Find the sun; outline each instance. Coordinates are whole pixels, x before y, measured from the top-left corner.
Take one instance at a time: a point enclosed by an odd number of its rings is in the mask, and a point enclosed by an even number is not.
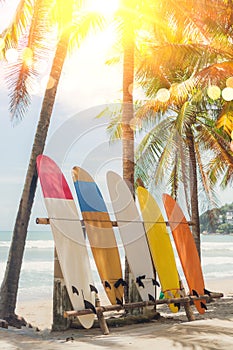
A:
[[[116,12],[119,7],[119,0],[91,0],[88,2],[88,6],[90,10],[98,12],[102,14],[107,17],[110,16],[111,16]]]

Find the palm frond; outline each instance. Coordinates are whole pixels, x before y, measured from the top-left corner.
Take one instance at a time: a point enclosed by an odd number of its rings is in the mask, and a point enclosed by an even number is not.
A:
[[[21,37],[25,32],[30,24],[33,12],[33,9],[35,0],[21,0],[18,5],[16,11],[15,16],[12,20],[11,24],[4,32],[5,47],[4,50],[6,51],[8,48],[13,47],[17,47],[18,45],[19,40]]]
[[[188,79],[188,80],[179,84],[173,84],[169,90],[170,96],[169,100],[166,102],[161,102],[157,97],[154,99],[146,101],[143,106],[137,110],[136,116],[138,120],[144,120],[153,119],[153,117],[157,112],[157,116],[166,113],[170,114],[172,111],[176,110],[176,114],[180,109],[181,117],[185,111],[187,116],[191,116],[195,111],[195,107],[191,104],[187,102],[190,96],[196,91],[194,79]]]
[[[138,67],[136,75],[138,81],[143,84],[144,88],[148,90],[147,94],[149,97],[153,97],[150,85],[155,83],[157,80],[157,86],[169,88],[171,84],[183,82],[198,73],[203,68],[211,65],[216,62],[216,57],[228,60],[232,59],[232,53],[220,52],[220,49],[211,48],[207,45],[193,44],[173,44],[169,43],[159,43],[156,47],[148,44],[148,53],[144,52],[140,65]],[[172,66],[169,62],[173,62]]]
[[[168,181],[171,185],[171,196],[175,199],[177,199],[178,194],[179,182],[179,160],[176,153],[175,158],[173,169],[171,169],[171,172],[170,177]]]
[[[233,128],[233,102],[227,102],[229,103],[225,103],[216,123],[217,128],[221,129],[221,128],[230,136],[232,132]]]
[[[122,116],[122,104],[120,103],[114,103],[116,104],[107,105],[95,118],[108,117],[110,121],[107,127],[107,132],[109,136],[110,142],[113,142],[122,138],[122,128],[121,124]]]
[[[202,211],[206,211],[206,210],[218,207],[218,202],[214,189],[213,183],[211,182],[209,177],[206,171],[206,166],[203,162],[203,151],[200,146],[200,142],[195,142],[195,150],[196,158],[198,166],[198,171],[200,175],[199,180],[200,181],[202,186],[198,186],[204,189],[201,194],[202,198],[204,196],[205,200],[199,202],[202,204]]]
[[[176,121],[175,126],[176,124],[176,129],[180,136],[183,135],[184,135],[185,131],[186,128],[192,124],[195,119],[196,107],[189,102],[187,100],[182,106],[177,115]]]
[[[197,143],[201,143],[204,150],[208,150],[209,153],[211,149],[211,157],[209,154],[209,161],[207,157],[206,173],[209,178],[211,186],[217,184],[222,177],[222,187],[226,186],[227,182],[226,181],[232,182],[233,178],[233,154],[229,148],[229,141],[221,131],[216,128],[212,127],[203,123],[199,125],[199,134],[202,136],[197,139]]]
[[[178,131],[176,134],[177,158],[179,159],[180,167],[180,175],[179,180],[180,182],[183,186],[184,199],[189,216],[191,217],[191,202],[190,193],[191,195],[190,186],[191,186],[190,181],[190,158],[186,142],[185,141],[185,137],[183,140],[183,134],[182,137]]]
[[[31,102],[30,87],[34,85],[40,73],[37,69],[38,65],[36,63],[45,60],[48,62],[48,58],[51,51],[51,40],[49,43],[49,29],[48,12],[52,2],[48,0],[37,0],[34,6],[31,21],[28,32],[26,32],[24,37],[22,37],[18,44],[19,44],[18,51],[21,53],[18,61],[12,65],[9,65],[6,72],[6,79],[9,90],[10,102],[10,108],[11,118],[15,121],[21,120],[25,115]],[[31,53],[31,58],[28,62],[23,53],[25,49],[29,50]],[[45,42],[45,37],[47,38]]]
[[[224,62],[219,63],[215,63],[207,67],[200,70],[195,74],[195,78],[197,79],[197,83],[201,84],[202,87],[210,84],[219,86],[220,88],[225,87],[225,82],[227,78],[232,76],[233,74],[233,60],[229,60]]]
[[[104,27],[106,22],[104,16],[103,16],[96,12],[92,12],[80,11],[78,15],[79,16],[74,17],[73,20],[70,37],[69,50],[71,52],[75,49],[80,47],[80,46],[83,41],[89,34],[94,33],[98,30],[103,30]]]
[[[20,120],[24,117],[31,102],[31,98],[26,84],[29,73],[29,68],[25,63],[20,64],[12,64],[9,68],[9,72],[7,72],[7,76],[6,81],[8,86],[10,90],[9,97],[10,95],[10,105],[9,107],[11,115],[11,120]]]

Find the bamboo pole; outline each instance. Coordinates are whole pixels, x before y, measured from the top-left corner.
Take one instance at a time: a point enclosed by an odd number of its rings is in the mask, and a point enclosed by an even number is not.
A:
[[[223,293],[217,293],[213,292],[209,294],[211,295],[200,295],[199,297],[193,296],[187,296],[180,298],[161,299],[153,302],[151,301],[146,301],[131,303],[120,305],[119,304],[115,305],[97,306],[96,308],[96,312],[100,311],[104,312],[113,311],[120,311],[124,309],[127,310],[131,309],[136,308],[151,306],[163,304],[179,303],[182,304],[196,300],[201,300],[206,299],[204,300],[218,299],[223,297]],[[79,310],[65,311],[64,313],[64,317],[66,318],[78,316],[85,315],[93,313],[93,311],[89,309],[84,309],[86,310]]]
[[[48,218],[36,218],[36,224],[47,225],[51,224],[50,223],[50,219]],[[111,222],[113,227],[118,227],[118,225],[117,221],[113,221],[109,220],[108,222]],[[85,225],[84,226],[84,221],[82,220],[77,220],[80,221],[82,226],[84,227]],[[193,224],[193,222],[189,221],[188,222],[189,226],[192,226]],[[169,226],[169,222],[167,221],[165,221],[166,225]],[[65,220],[65,218],[60,218],[62,219],[55,219],[58,220]],[[144,223],[144,221],[139,221],[142,223]],[[96,220],[91,220],[92,222]],[[128,222],[126,221],[125,221],[126,223]],[[181,222],[176,222],[179,223]],[[158,221],[157,223],[159,223]]]

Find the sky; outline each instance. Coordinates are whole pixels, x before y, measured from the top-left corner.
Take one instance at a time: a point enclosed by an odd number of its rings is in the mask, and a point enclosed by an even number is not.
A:
[[[73,193],[74,191],[71,176],[71,168],[76,165],[81,166],[88,170],[97,181],[105,196],[107,204],[110,201],[106,190],[105,177],[107,170],[113,170],[121,173],[121,144],[109,145],[105,130],[108,118],[98,119],[93,118],[103,109],[105,103],[115,103],[121,99],[122,69],[121,65],[111,66],[105,65],[105,60],[111,56],[110,47],[113,33],[111,29],[108,32],[98,34],[95,38],[88,40],[76,54],[66,60],[57,94],[45,152],[55,160],[63,171]],[[34,96],[29,111],[23,120],[15,125],[10,121],[8,92],[4,78],[5,72],[5,64],[0,64],[0,143],[1,147],[0,180],[0,231],[13,229],[14,224],[23,187],[40,110],[43,95],[39,93]],[[39,184],[32,212],[29,228],[31,230],[45,229],[35,224],[36,217],[46,217],[46,212]],[[13,13],[16,0],[11,0],[9,8],[0,4],[0,30],[7,24]],[[221,203],[232,202],[233,191],[229,189],[225,191],[219,191],[219,196]]]
[[[110,28],[110,32],[100,33],[85,43],[82,48],[66,60],[59,86],[47,141],[48,149],[44,151],[56,160],[63,171],[72,190],[71,171],[72,167],[85,162],[85,168],[91,172],[93,161],[88,162],[88,157],[92,158],[94,152],[102,155],[95,158],[97,172],[101,174],[102,163],[107,172],[110,155],[109,151],[110,146],[105,133],[106,120],[102,119],[97,123],[94,118],[104,108],[106,103],[114,103],[121,98],[121,87],[122,77],[121,66],[114,66],[110,67],[105,64],[106,59],[110,57],[110,41],[113,34]],[[24,119],[15,125],[10,119],[8,91],[4,77],[6,64],[0,64],[0,143],[1,147],[0,180],[0,230],[12,230],[13,228],[23,187],[40,110],[43,94],[33,96],[32,103],[28,112]],[[37,230],[39,226],[34,223],[37,216],[46,217],[46,212],[39,184],[30,221],[30,230]],[[62,132],[56,149],[63,146],[64,158],[57,156],[54,150],[53,140],[58,132]],[[11,15],[12,9],[5,10],[5,6],[0,6],[0,21],[2,28],[6,18]],[[73,129],[72,122],[77,127],[76,136],[70,145],[70,133]],[[89,122],[83,123],[87,112]],[[71,130],[62,131],[71,125]],[[104,157],[105,147],[108,154]],[[97,127],[98,134],[94,132]],[[116,146],[112,146],[113,152]]]

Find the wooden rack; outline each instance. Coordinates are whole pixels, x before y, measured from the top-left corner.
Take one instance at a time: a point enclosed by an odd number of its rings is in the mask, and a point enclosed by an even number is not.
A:
[[[223,297],[223,293],[210,293],[210,295],[202,295],[198,297],[194,296],[187,296],[180,298],[174,298],[157,300],[154,302],[150,301],[146,301],[131,303],[120,305],[108,305],[104,306],[98,305],[96,307],[96,311],[99,324],[103,334],[105,335],[109,334],[108,326],[103,314],[104,312],[115,311],[128,310],[132,309],[158,305],[164,304],[179,303],[182,305],[192,302],[196,300],[207,300],[207,301]],[[75,317],[94,313],[89,309],[84,310],[76,311],[75,310],[69,311],[64,311],[64,317],[67,318]]]
[[[179,303],[184,306],[186,314],[188,320],[191,321],[195,320],[195,317],[191,308],[190,304],[195,300],[202,300],[204,299],[208,301],[214,299],[223,297],[223,293],[210,293],[210,295],[192,296],[185,296],[180,298],[162,299],[154,301],[146,301],[133,303],[129,303],[121,305],[111,305],[101,306],[98,297],[96,299],[96,312],[100,328],[103,334],[105,335],[109,334],[108,326],[105,318],[104,317],[104,312],[115,311],[127,310],[152,306],[156,307],[156,305],[164,304]],[[63,311],[63,316],[57,310],[65,309],[63,304],[61,308],[61,302],[59,299],[64,293],[63,278],[58,258],[55,249],[55,270],[54,275],[55,281],[54,288],[55,286],[54,299],[55,304],[58,304],[58,308],[54,307],[54,319],[58,317],[58,321],[62,323],[61,320],[61,316],[68,320],[74,317],[85,315],[93,313],[93,311],[89,309],[81,310],[77,311],[73,310],[69,311]],[[37,224],[49,225],[50,223],[49,218],[37,218],[36,221]],[[116,221],[111,221],[113,227],[117,227],[118,225]],[[83,220],[80,220],[82,226],[85,227]],[[189,226],[194,224],[192,222],[188,222]],[[62,324],[66,326],[70,322],[64,323]],[[181,289],[184,290],[182,284],[181,285]],[[56,326],[53,330],[57,330]],[[166,222],[167,226],[170,223]]]

